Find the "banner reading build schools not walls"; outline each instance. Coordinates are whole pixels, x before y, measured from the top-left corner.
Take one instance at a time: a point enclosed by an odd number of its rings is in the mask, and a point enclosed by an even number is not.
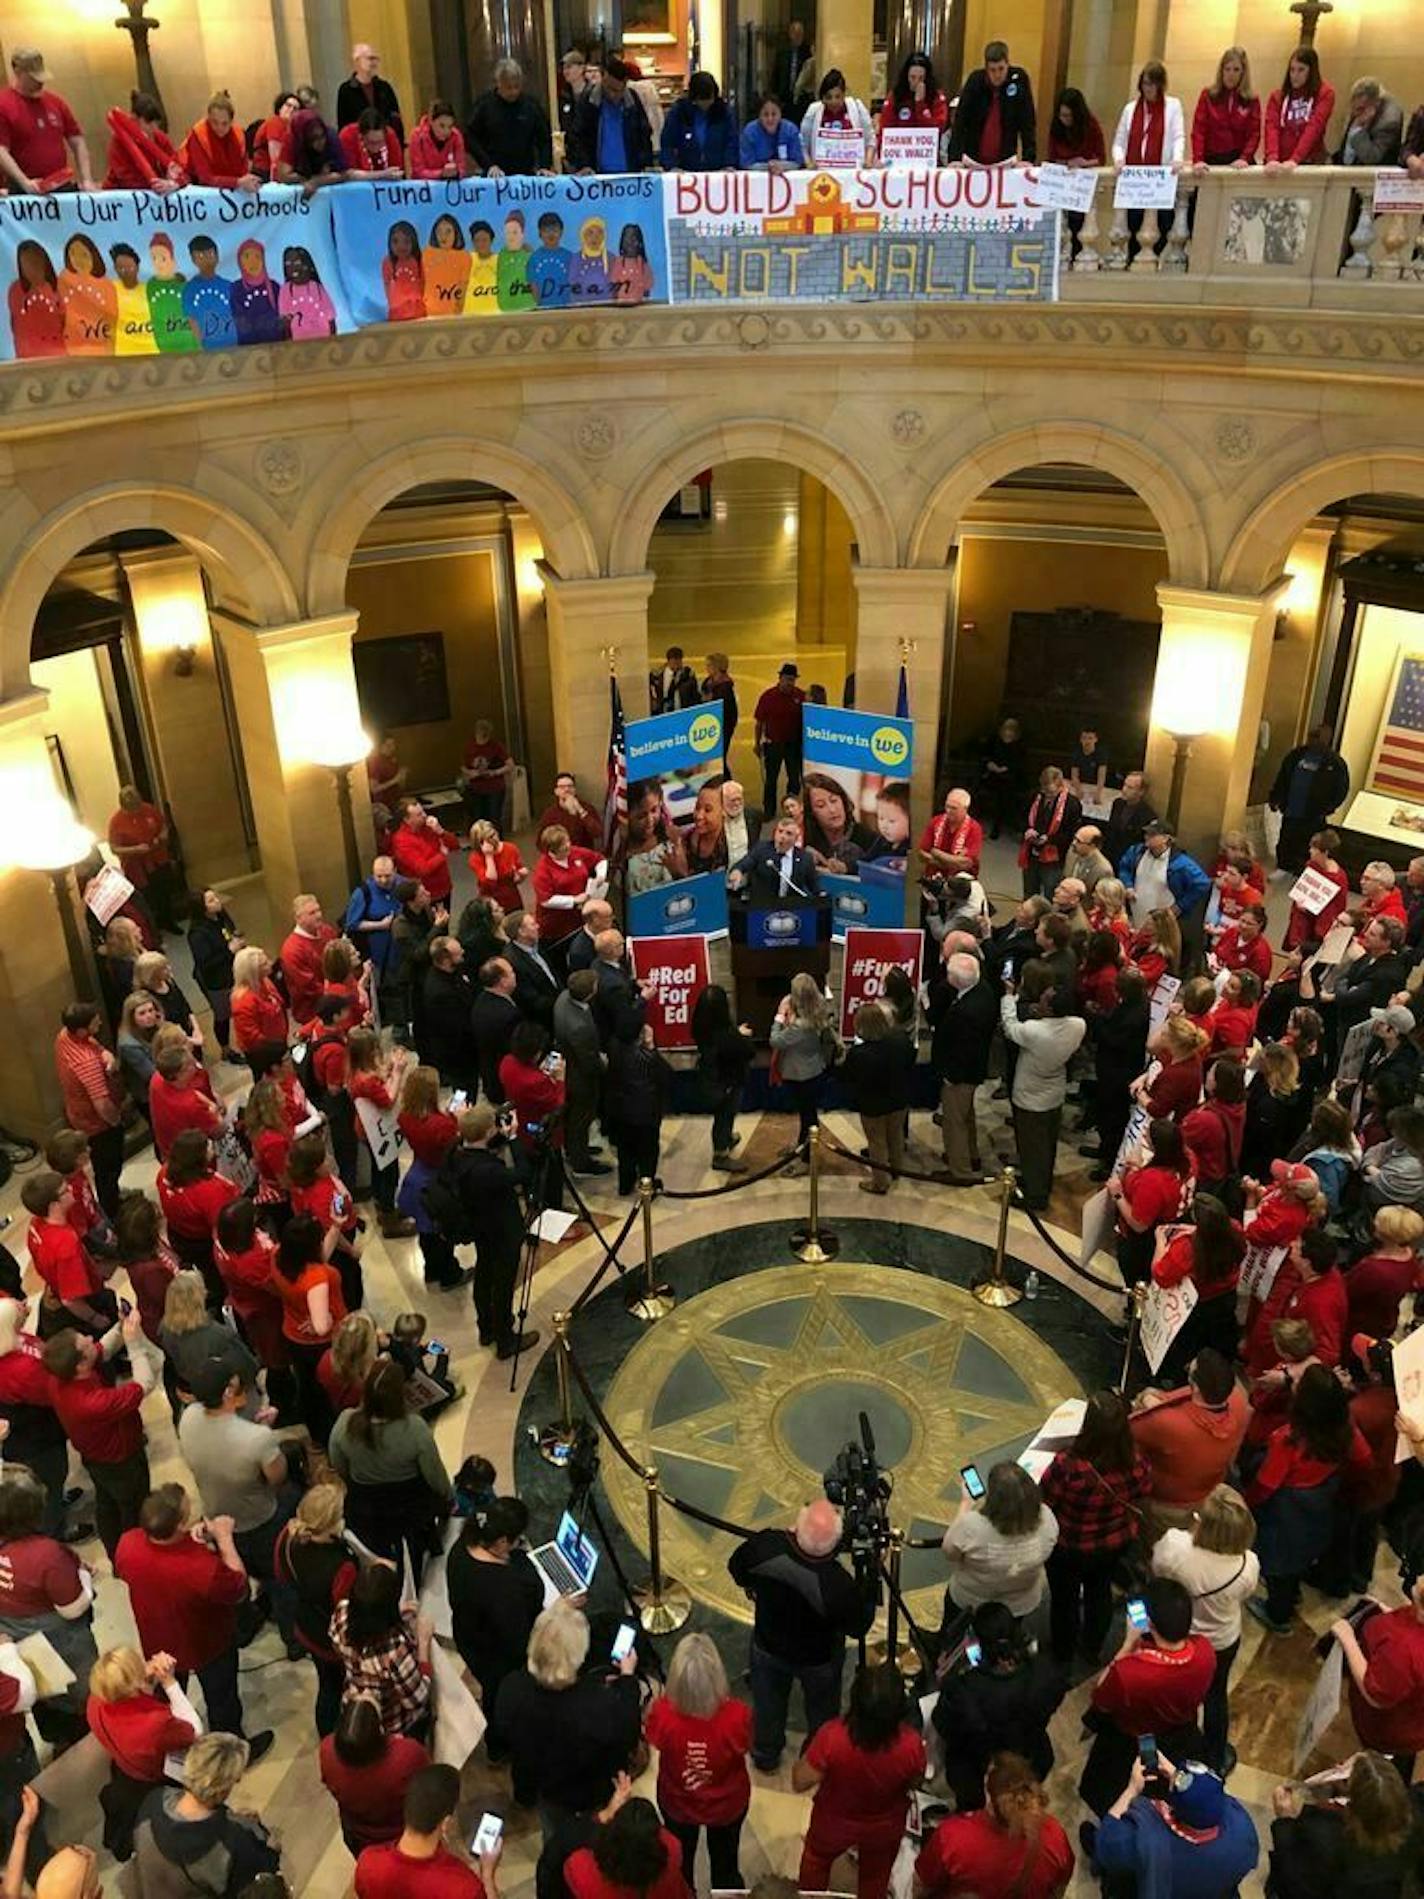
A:
[[[908,719],[808,704],[802,707],[803,759],[802,788],[805,842],[817,857],[820,884],[832,900],[832,937],[843,938],[848,926],[896,927],[903,922],[905,876],[912,831],[909,799],[913,757],[913,725]]]
[[[626,728],[628,819],[621,852],[630,938],[725,934],[728,927],[726,884],[728,857],[719,784],[723,772],[721,705],[708,704],[630,723]]]
[[[649,175],[372,182],[364,188],[340,187],[321,194],[330,208],[355,319],[361,325],[456,316],[503,315],[613,305],[624,307],[668,300],[661,178]]]
[[[0,203],[0,271],[8,288],[0,315],[0,356],[19,358],[124,356],[186,353],[317,339],[353,329],[323,193],[307,198],[298,187],[266,186],[254,193],[190,188],[171,193],[117,192],[12,196]]]

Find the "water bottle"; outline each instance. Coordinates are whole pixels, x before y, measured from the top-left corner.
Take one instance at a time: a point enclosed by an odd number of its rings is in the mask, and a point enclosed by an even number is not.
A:
[[[1032,1300],[1036,1298],[1039,1292],[1040,1280],[1036,1269],[1031,1269],[1027,1275],[1024,1284],[1024,1294],[1027,1299]]]

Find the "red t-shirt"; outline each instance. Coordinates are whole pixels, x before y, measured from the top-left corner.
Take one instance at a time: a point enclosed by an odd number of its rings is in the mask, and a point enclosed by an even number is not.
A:
[[[1222,1001],[1211,1013],[1208,1019],[1211,1042],[1207,1057],[1246,1050],[1254,1038],[1258,1011],[1256,1006],[1230,1005]]]
[[[1129,1170],[1123,1175],[1123,1201],[1139,1224],[1145,1222],[1152,1227],[1181,1218],[1191,1177],[1183,1176],[1174,1169],[1163,1166],[1148,1166]]]
[[[346,1382],[339,1375],[329,1347],[318,1362],[316,1370],[317,1377],[334,1413],[338,1415],[344,1410],[359,1407],[363,1394],[363,1387],[360,1380]]]
[[[591,1847],[583,1847],[570,1856],[564,1867],[565,1884],[572,1899],[686,1899],[689,1888],[683,1873],[681,1847],[674,1835],[661,1828],[659,1836],[666,1853],[663,1873],[639,1896],[634,1888],[617,1884],[607,1879],[598,1868]]]
[[[47,88],[34,98],[21,95],[12,85],[0,90],[0,144],[9,149],[16,163],[36,183],[72,168],[67,139],[81,136],[81,128],[66,100]]]
[[[354,1230],[357,1216],[352,1195],[337,1176],[322,1175],[309,1187],[291,1187],[290,1200],[293,1214],[310,1214],[324,1226],[338,1226],[348,1237]]]
[[[752,1719],[750,1706],[733,1698],[724,1701],[711,1718],[700,1718],[678,1711],[664,1694],[652,1703],[644,1723],[647,1740],[659,1753],[657,1804],[666,1819],[689,1826],[728,1824],[746,1812],[751,1796],[746,1758],[752,1739]]]
[[[1361,1629],[1359,1639],[1369,1664],[1364,1681],[1370,1701],[1350,1679],[1350,1703],[1356,1731],[1362,1745],[1386,1753],[1414,1753],[1424,1747],[1424,1627],[1412,1605],[1408,1605],[1371,1617]]]
[[[396,828],[390,840],[390,854],[401,876],[422,883],[435,903],[444,903],[450,898],[452,884],[447,852],[458,848],[458,840],[450,831],[432,830],[426,824],[417,829],[403,822]]]
[[[18,1619],[44,1614],[75,1602],[81,1594],[79,1563],[72,1550],[49,1536],[37,1534],[14,1539],[0,1546],[0,1617]]]
[[[85,1300],[99,1289],[98,1277],[77,1233],[67,1222],[57,1224],[37,1218],[32,1220],[28,1232],[28,1246],[36,1272],[60,1301]]]
[[[284,1130],[264,1129],[251,1136],[253,1157],[261,1187],[267,1190],[262,1194],[263,1199],[284,1197],[286,1193],[286,1165],[292,1142],[291,1134]]]
[[[236,1642],[236,1606],[248,1593],[247,1577],[227,1567],[212,1548],[185,1534],[171,1543],[157,1543],[136,1527],[120,1537],[114,1559],[114,1573],[127,1584],[143,1653],[168,1652],[179,1670],[195,1670],[215,1659]]]
[[[454,1115],[438,1111],[424,1115],[401,1114],[397,1124],[410,1149],[414,1160],[430,1168],[438,1168],[458,1138],[458,1126]]]
[[[551,906],[549,900],[556,896],[581,897],[600,860],[597,851],[572,844],[565,863],[560,864],[545,850],[536,861],[531,879],[536,901],[536,919],[541,943],[558,942],[582,926],[578,907]]]
[[[111,1387],[93,1375],[80,1375],[69,1381],[54,1379],[54,1408],[66,1435],[83,1460],[101,1464],[120,1463],[143,1450],[145,1439],[139,1412],[145,1393],[135,1380]]]
[[[927,1757],[921,1736],[905,1725],[887,1747],[870,1752],[855,1746],[843,1718],[838,1717],[820,1727],[805,1753],[806,1762],[822,1774],[814,1799],[813,1823],[823,1815],[833,1817],[838,1829],[854,1835],[888,1830],[898,1833],[904,1824],[909,1789],[924,1773]]]
[[[354,1888],[358,1899],[485,1899],[485,1890],[478,1874],[442,1846],[430,1859],[416,1859],[402,1852],[397,1843],[367,1846],[361,1853],[355,1867]],[[653,1887],[645,1899],[663,1899],[657,1887]]]
[[[134,854],[121,858],[120,867],[124,876],[140,890],[145,887],[152,872],[168,862],[167,846],[157,842],[166,825],[161,811],[150,804],[142,804],[133,810],[119,809],[111,817],[108,828],[109,844],[115,849],[133,850]],[[133,847],[146,846],[141,852]]]
[[[207,1135],[213,1134],[221,1126],[221,1115],[196,1078],[184,1085],[174,1084],[155,1071],[149,1083],[149,1108],[155,1147],[160,1159],[164,1159],[180,1131],[195,1129]]]
[[[505,785],[505,777],[502,769],[509,759],[509,752],[499,741],[492,739],[482,742],[471,739],[466,748],[463,762],[465,771],[475,773],[468,781],[469,789],[477,795],[494,795],[502,792]],[[475,771],[476,766],[483,766],[482,770]]]
[[[186,1748],[198,1736],[193,1724],[174,1715],[167,1700],[144,1691],[117,1702],[106,1702],[91,1694],[88,1698],[86,1716],[91,1731],[122,1771],[134,1780],[155,1784],[163,1782],[165,1755],[171,1750]]]
[[[942,1893],[1013,1894],[1016,1899],[1047,1899],[1064,1888],[1075,1865],[1075,1855],[1061,1824],[1049,1814],[1042,1817],[1031,1868],[1025,1871],[1030,1852],[1029,1843],[1009,1833],[984,1810],[963,1815],[955,1814],[941,1822],[915,1863],[915,1877],[931,1897]]]
[[[1146,1107],[1150,1118],[1169,1118],[1178,1122],[1200,1101],[1202,1086],[1202,1062],[1198,1055],[1186,1059],[1164,1062],[1149,1091]]]
[[[307,1268],[295,1282],[290,1282],[279,1273],[273,1274],[273,1283],[282,1301],[283,1313],[282,1331],[286,1338],[298,1344],[311,1345],[317,1342],[317,1336],[312,1327],[307,1300],[307,1292],[314,1287],[323,1284],[327,1285],[332,1331],[346,1315],[339,1271],[325,1263],[317,1263]]]
[[[1110,1667],[1094,1691],[1091,1706],[1111,1718],[1119,1729],[1132,1736],[1178,1728],[1193,1722],[1215,1673],[1215,1653],[1205,1636],[1191,1636],[1182,1648],[1170,1651],[1157,1646],[1150,1638]]]
[[[1368,1255],[1355,1263],[1345,1276],[1349,1335],[1362,1331],[1375,1338],[1391,1338],[1397,1326],[1401,1300],[1415,1287],[1418,1274],[1418,1261],[1414,1256],[1398,1259]]]
[[[187,1239],[200,1241],[211,1237],[222,1209],[240,1195],[237,1186],[224,1176],[214,1172],[177,1189],[169,1184],[166,1167],[160,1167],[157,1178],[158,1199],[170,1232]]]
[[[754,715],[755,721],[761,726],[766,742],[781,745],[794,744],[800,739],[802,727],[801,708],[806,699],[805,691],[796,686],[788,695],[778,685],[767,688],[757,700]]]
[[[325,947],[337,934],[333,926],[323,921],[311,936],[295,928],[284,941],[278,958],[286,981],[292,1016],[300,1026],[314,1019],[323,984],[322,960]]]
[[[407,1787],[414,1774],[431,1762],[425,1746],[401,1734],[387,1737],[385,1750],[378,1760],[364,1767],[351,1767],[336,1754],[334,1737],[329,1735],[319,1743],[320,1778],[339,1806],[344,1826],[365,1845],[397,1841],[403,1829],[403,1803]]]
[[[42,1362],[43,1345],[33,1334],[20,1334],[14,1349],[0,1356],[0,1404],[26,1404],[53,1407],[53,1390],[55,1381]]]

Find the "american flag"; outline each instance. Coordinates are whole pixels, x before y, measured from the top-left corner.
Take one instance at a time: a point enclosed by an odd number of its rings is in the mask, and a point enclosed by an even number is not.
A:
[[[1400,794],[1424,803],[1424,660],[1406,657],[1401,664],[1373,773],[1373,784],[1392,794]]]
[[[620,692],[616,675],[610,675],[610,727],[603,832],[603,846],[605,858],[611,856],[622,825],[627,821],[627,774],[625,724]]]
[[[909,692],[906,665],[902,662],[900,667],[897,694],[896,712],[895,716],[902,719],[908,719],[910,715],[909,706]]]

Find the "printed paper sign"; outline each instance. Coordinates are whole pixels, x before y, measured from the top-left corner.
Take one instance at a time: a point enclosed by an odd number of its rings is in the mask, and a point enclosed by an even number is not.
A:
[[[1424,211],[1424,178],[1413,178],[1404,170],[1378,169],[1375,175],[1373,209],[1374,213],[1411,213]]]
[[[882,1000],[887,972],[894,967],[902,968],[915,989],[919,988],[924,937],[921,930],[898,928],[851,928],[846,932],[841,1004],[840,1032],[843,1038],[850,1039],[854,1034],[854,1018],[862,1004]]]
[[[134,893],[134,885],[114,866],[106,865],[84,886],[83,897],[85,905],[101,925],[106,926]]]
[[[648,940],[631,939],[629,944],[635,978],[655,984],[655,992],[646,1004],[646,1020],[653,1028],[655,1046],[662,1050],[690,1049],[694,1046],[691,1025],[695,1005],[710,981],[708,942],[706,935],[688,935]]]
[[[1263,1303],[1268,1296],[1289,1249],[1283,1245],[1270,1249],[1248,1244],[1238,1281],[1238,1305],[1242,1310],[1251,1298]]]
[[[853,127],[823,127],[817,132],[813,145],[813,159],[817,167],[854,170],[864,164],[865,158],[865,141],[860,131]]]
[[[1312,915],[1318,915],[1323,908],[1340,894],[1338,884],[1312,867],[1307,867],[1301,873],[1289,893],[1289,901]]]
[[[377,1172],[398,1159],[402,1139],[399,1129],[395,1110],[381,1111],[369,1099],[357,1099],[355,1105],[357,1116],[369,1145],[372,1168]]]
[[[1150,1370],[1154,1374],[1159,1370],[1170,1346],[1198,1302],[1197,1290],[1192,1280],[1188,1278],[1171,1287],[1163,1287],[1154,1282],[1149,1287],[1142,1311],[1139,1335],[1143,1352]]]
[[[1110,1243],[1115,1232],[1116,1218],[1115,1202],[1104,1187],[1098,1189],[1084,1204],[1082,1209],[1079,1263],[1086,1268],[1097,1252],[1110,1250]]]
[[[1393,1369],[1399,1412],[1416,1430],[1424,1429],[1424,1327],[1414,1331],[1396,1347],[1393,1356]],[[1395,1462],[1403,1462],[1414,1455],[1411,1440],[1401,1431],[1397,1438]]]
[[[1126,166],[1118,174],[1114,197],[1115,209],[1166,210],[1175,207],[1177,193],[1177,175],[1170,166]]]
[[[1034,200],[1045,209],[1085,213],[1092,207],[1097,186],[1097,173],[1089,168],[1071,168],[1063,165],[1047,164],[1039,168],[1033,191]]]
[[[1333,1642],[1303,1712],[1297,1731],[1293,1760],[1293,1771],[1298,1775],[1340,1712],[1343,1688],[1343,1651],[1338,1642]]]
[[[922,127],[885,127],[880,134],[880,148],[882,163],[890,168],[934,169],[938,163],[940,132],[935,126]]]
[[[1180,979],[1164,973],[1155,986],[1149,1003],[1149,1040],[1157,1034],[1166,1019],[1171,1004],[1180,989]]]

